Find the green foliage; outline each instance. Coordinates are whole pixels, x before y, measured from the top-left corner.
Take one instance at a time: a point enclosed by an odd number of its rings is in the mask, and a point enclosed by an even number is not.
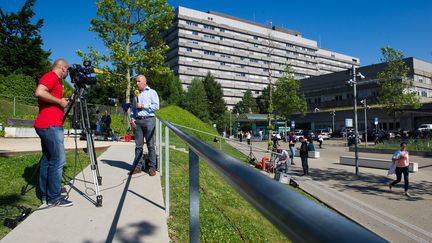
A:
[[[223,98],[223,91],[221,85],[214,78],[209,71],[206,76],[203,80],[204,87],[206,92],[206,95],[208,100],[210,119],[212,122],[216,123],[219,129],[223,129],[223,117],[226,110],[226,104]]]
[[[234,107],[233,109],[233,113],[237,113],[241,114],[246,113],[254,113],[258,112],[258,109],[255,98],[253,98],[252,93],[250,90],[247,90],[244,94],[242,100],[237,103]]]
[[[386,67],[383,71],[379,72],[377,76],[379,81],[379,89],[378,104],[382,106],[388,115],[396,117],[398,111],[407,106],[410,106],[414,108],[419,108],[420,104],[419,99],[416,95],[414,87],[413,80],[408,77],[409,68],[408,68],[403,60],[404,56],[402,52],[389,47],[381,48],[382,57],[381,61],[386,63]]]
[[[300,81],[294,78],[292,71],[287,66],[284,73],[275,83],[275,88],[273,96],[273,101],[276,113],[283,117],[289,118],[294,112],[300,112],[300,114],[305,115],[307,110],[307,104],[304,95],[298,95],[298,91],[300,87]]]
[[[184,98],[184,92],[180,81],[171,70],[167,70],[163,72],[155,72],[147,74],[148,82],[149,86],[156,90],[161,100],[165,101],[169,104],[173,104],[180,105]]]
[[[35,87],[36,89],[36,83],[34,82],[32,77],[21,74],[11,74],[5,77],[0,76],[0,94],[4,94],[9,95],[27,97],[34,97]],[[36,99],[26,99],[22,102],[30,104],[36,104]]]
[[[200,119],[205,122],[209,122],[209,114],[208,101],[206,95],[205,89],[201,79],[197,78],[194,78],[191,82],[190,87],[189,85],[188,90],[186,93],[184,103],[185,108]]]
[[[121,88],[125,95],[125,101],[130,103],[131,85],[131,77],[134,71],[139,71],[145,74],[169,69],[164,66],[165,57],[168,47],[164,42],[160,33],[170,27],[174,14],[172,8],[167,4],[166,0],[138,0],[134,1],[126,0],[102,0],[97,2],[97,17],[91,20],[91,25],[90,30],[95,31],[109,50],[109,55],[101,55],[95,48],[90,48],[90,53],[86,54],[79,52],[77,53],[85,59],[93,60],[98,67],[103,62],[112,62],[115,66],[115,70],[110,69],[107,64],[104,68],[105,72],[102,85],[112,85],[112,83],[119,79],[126,84]]]
[[[17,13],[6,13],[0,8],[0,75],[6,76],[15,73],[21,73],[31,77],[35,81],[43,75],[50,67],[49,59],[50,52],[47,52],[42,49],[43,42],[40,33],[43,23],[42,19],[37,20],[35,24],[31,23],[32,19],[34,16],[33,8],[36,0],[27,0],[22,7]]]
[[[259,95],[257,99],[258,101],[258,111],[260,114],[264,114],[268,113],[269,107],[269,101],[270,97],[269,90],[269,86],[267,86],[267,87],[263,89],[261,95]]]

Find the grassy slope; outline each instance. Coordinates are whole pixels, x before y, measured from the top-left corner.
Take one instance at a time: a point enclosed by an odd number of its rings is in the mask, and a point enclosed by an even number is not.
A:
[[[270,223],[257,211],[251,206],[202,160],[200,166],[200,189],[201,197],[200,199],[201,241],[206,242],[286,242],[289,241]],[[188,242],[189,234],[188,201],[188,155],[174,150],[170,150],[170,157],[171,162],[170,169],[171,214],[168,221],[170,237],[173,242]],[[158,115],[168,121],[211,133],[217,135],[216,131],[208,124],[205,124],[188,112],[180,108],[172,106],[159,110]],[[199,133],[184,129],[187,132],[219,148],[219,144],[213,143],[213,136],[204,135]],[[245,156],[241,154],[227,144],[223,144],[222,150],[231,155],[240,159],[245,160]],[[171,134],[170,137],[171,144],[175,143],[175,146],[186,147],[175,135]]]

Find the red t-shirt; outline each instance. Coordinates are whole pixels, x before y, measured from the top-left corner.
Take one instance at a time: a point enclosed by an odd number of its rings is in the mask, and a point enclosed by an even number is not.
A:
[[[39,112],[37,117],[34,123],[34,128],[47,128],[50,126],[63,126],[63,121],[64,111],[62,107],[57,104],[51,103],[38,99],[39,107]],[[51,95],[57,98],[62,98],[62,81],[52,70],[44,75],[42,77],[39,81],[38,85],[42,84],[48,88]]]

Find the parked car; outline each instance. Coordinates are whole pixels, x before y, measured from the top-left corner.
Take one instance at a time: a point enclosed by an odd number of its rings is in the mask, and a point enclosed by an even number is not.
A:
[[[326,129],[317,129],[315,132],[317,138],[319,134],[320,136],[321,134],[321,137],[325,140],[329,140],[331,137],[331,133]]]

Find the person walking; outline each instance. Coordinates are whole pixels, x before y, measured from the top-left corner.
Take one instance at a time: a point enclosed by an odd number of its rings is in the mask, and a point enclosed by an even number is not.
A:
[[[404,176],[404,195],[408,197],[412,197],[411,196],[408,192],[409,188],[409,154],[407,150],[406,151],[407,143],[403,141],[400,145],[400,150],[398,150],[393,154],[392,159],[395,161],[396,165],[395,174],[396,172],[396,180],[389,184],[389,189],[392,190],[392,187],[397,184],[401,181],[402,173]]]
[[[291,163],[289,164],[294,165],[295,165],[294,161],[295,153],[295,145],[296,141],[294,136],[290,136],[289,144],[290,154]]]
[[[64,207],[73,205],[72,202],[61,196],[61,183],[63,172],[63,168],[66,162],[66,157],[64,147],[64,130],[63,126],[64,108],[68,107],[69,101],[62,97],[63,93],[62,80],[67,76],[69,64],[64,59],[57,59],[54,63],[53,67],[51,71],[43,75],[39,81],[34,94],[38,98],[39,112],[34,124],[35,129],[41,141],[42,153],[42,157],[40,163],[39,188],[41,196],[42,202],[52,206]]]
[[[133,163],[133,169],[128,173],[131,175],[142,172],[143,165],[141,162],[143,151],[144,139],[145,139],[148,151],[149,163],[148,172],[150,176],[156,175],[156,169],[157,165],[154,141],[155,123],[155,111],[159,110],[159,98],[157,92],[148,86],[146,77],[143,75],[138,75],[135,79],[139,92],[138,96],[134,100],[131,115],[131,125],[135,130],[135,157]]]
[[[111,123],[111,119],[110,115],[109,115],[107,110],[105,110],[105,113],[101,120],[104,126],[105,137],[106,141],[111,135],[111,129],[110,125]]]
[[[308,163],[308,146],[305,138],[303,137],[300,138],[301,145],[299,151],[300,156],[302,163],[303,171],[303,175],[309,175],[309,173],[308,168],[309,170]]]
[[[246,132],[246,137],[248,146],[249,145],[251,145],[251,132],[247,131],[249,132]]]

